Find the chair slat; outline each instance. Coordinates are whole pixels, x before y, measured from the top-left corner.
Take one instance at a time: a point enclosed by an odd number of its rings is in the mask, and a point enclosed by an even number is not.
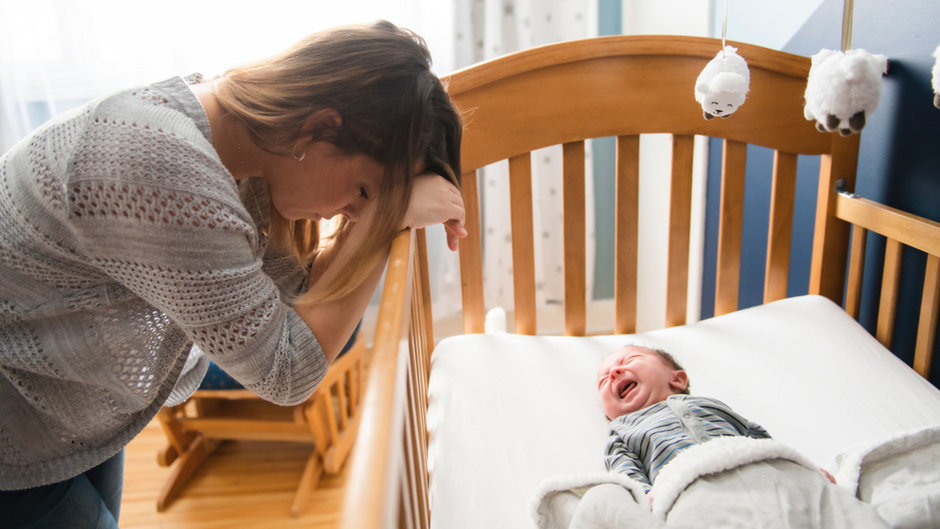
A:
[[[635,332],[637,312],[637,275],[638,215],[639,203],[638,194],[639,172],[639,135],[631,135],[617,137],[616,167],[615,230],[615,272],[614,281],[615,303],[615,332],[621,334]]]
[[[788,280],[791,245],[797,164],[797,154],[775,151],[768,234],[768,243],[766,260],[763,303],[767,303],[787,297]]]
[[[338,383],[336,386],[337,390],[339,427],[341,431],[347,430],[349,420],[347,402],[346,388],[344,384]]]
[[[527,153],[509,159],[509,180],[510,188],[514,297],[515,333],[531,335],[536,334],[536,299],[534,258],[531,153]]]
[[[571,142],[563,144],[563,201],[564,265],[565,287],[564,299],[565,313],[565,334],[571,336],[583,336],[586,328],[585,233],[585,150],[583,142]]]
[[[480,213],[477,186],[477,176],[475,170],[462,175],[461,187],[466,215],[465,226],[469,234],[460,241],[459,252],[464,329],[465,333],[482,333],[484,320],[484,299],[483,292]]]
[[[689,262],[690,233],[694,137],[689,135],[673,135],[673,146],[670,195],[669,234],[667,265],[666,326],[670,327],[684,324],[686,320]]]
[[[849,273],[846,288],[845,309],[848,314],[856,319],[858,318],[862,283],[867,230],[862,227],[857,225],[852,226],[851,246],[849,266]]]
[[[931,365],[938,320],[938,312],[940,312],[940,296],[940,257],[933,255],[928,255],[926,265],[923,291],[913,365],[916,371],[926,378],[930,375]]]
[[[876,330],[876,337],[885,347],[890,349],[891,345],[896,313],[901,260],[901,252],[902,246],[900,242],[889,238],[886,243],[880,302]]]
[[[737,310],[740,272],[744,192],[746,168],[746,144],[736,141],[724,140],[719,223],[717,266],[714,315],[721,315]]]
[[[330,445],[337,443],[339,439],[339,430],[337,424],[333,399],[331,392],[327,391],[324,394],[324,398],[319,400],[318,404],[323,417],[325,417],[327,425],[327,431],[330,437]]]

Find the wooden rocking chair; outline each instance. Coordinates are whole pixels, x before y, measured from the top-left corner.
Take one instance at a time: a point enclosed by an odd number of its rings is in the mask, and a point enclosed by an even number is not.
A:
[[[161,409],[158,416],[169,445],[158,453],[158,463],[163,466],[175,465],[157,500],[157,510],[162,512],[178,497],[188,481],[222,440],[256,440],[312,443],[313,450],[306,464],[291,506],[291,516],[299,516],[305,508],[323,473],[336,474],[341,470],[349,454],[359,429],[363,374],[364,340],[359,339],[350,350],[332,364],[317,390],[302,404],[284,407],[267,402],[247,390],[197,390],[185,404]]]

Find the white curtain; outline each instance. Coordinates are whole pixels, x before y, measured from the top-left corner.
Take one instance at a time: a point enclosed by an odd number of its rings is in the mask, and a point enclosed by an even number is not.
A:
[[[597,31],[597,0],[455,0],[456,33],[455,64],[458,68],[512,52],[540,45],[595,36]],[[533,179],[537,304],[540,308],[546,306],[557,308],[560,314],[563,298],[563,274],[561,182],[561,146],[543,149],[534,154],[532,162]],[[511,233],[508,210],[508,164],[503,162],[484,169],[481,179],[480,193],[484,267],[485,301],[487,308],[500,306],[510,310],[513,305]],[[593,291],[594,247],[594,220],[590,213],[587,219],[587,293]],[[588,147],[586,179],[586,211],[593,212],[593,178]],[[450,308],[444,304],[457,304],[453,295],[434,306],[436,314],[446,314]],[[540,330],[547,330],[553,326],[540,319]],[[459,273],[448,274],[459,279]],[[452,288],[460,288],[457,281]]]
[[[310,33],[336,25],[385,19],[418,32],[428,41],[438,74],[453,70],[452,23],[452,7],[449,2],[421,2],[417,0],[357,0],[353,2],[277,0],[230,0],[226,2],[178,0],[145,3],[122,0],[0,0],[0,153],[45,121],[64,111],[109,92],[169,77],[199,72],[209,77],[233,66],[274,54]]]

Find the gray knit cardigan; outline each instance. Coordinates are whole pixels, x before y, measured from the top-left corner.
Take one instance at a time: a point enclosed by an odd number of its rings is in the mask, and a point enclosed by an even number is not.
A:
[[[236,183],[212,147],[209,123],[199,102],[181,77],[98,99],[43,126],[0,158],[0,490],[20,489],[59,481],[79,474],[114,455],[144,427],[174,392],[177,401],[193,392],[205,371],[205,360],[181,377],[192,343],[244,385],[271,402],[288,405],[305,400],[325,374],[326,360],[318,341],[290,304],[305,287],[306,271],[289,256],[266,250],[264,231],[269,203],[263,183],[258,178]]]

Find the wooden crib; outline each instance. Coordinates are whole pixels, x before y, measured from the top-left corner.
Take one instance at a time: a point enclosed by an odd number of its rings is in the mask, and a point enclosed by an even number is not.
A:
[[[914,365],[919,374],[928,375],[936,332],[940,285],[940,224],[840,191],[854,189],[860,137],[821,133],[802,116],[803,92],[810,65],[808,58],[745,44],[733,43],[750,65],[751,87],[747,101],[731,118],[705,120],[691,93],[695,77],[720,48],[720,40],[676,36],[614,36],[543,46],[470,67],[448,76],[449,93],[465,116],[462,184],[469,236],[460,242],[460,257],[464,333],[483,333],[484,307],[477,170],[499,160],[509,159],[510,177],[515,333],[539,334],[535,295],[530,151],[548,146],[563,145],[564,247],[564,327],[566,336],[585,335],[586,323],[584,140],[616,136],[615,313],[609,329],[615,334],[635,331],[637,273],[639,134],[671,133],[672,154],[665,321],[668,327],[686,324],[694,135],[724,139],[715,301],[715,315],[737,311],[742,234],[742,209],[747,144],[774,149],[764,294],[765,303],[786,297],[798,155],[821,155],[809,291],[832,299],[853,317],[857,316],[866,229],[888,237],[876,337],[888,347],[894,324],[902,244],[928,253]],[[429,527],[426,411],[430,356],[436,344],[432,323],[425,233],[404,232],[393,242],[374,340],[374,362],[366,387],[362,424],[354,454],[342,522],[343,528]]]

